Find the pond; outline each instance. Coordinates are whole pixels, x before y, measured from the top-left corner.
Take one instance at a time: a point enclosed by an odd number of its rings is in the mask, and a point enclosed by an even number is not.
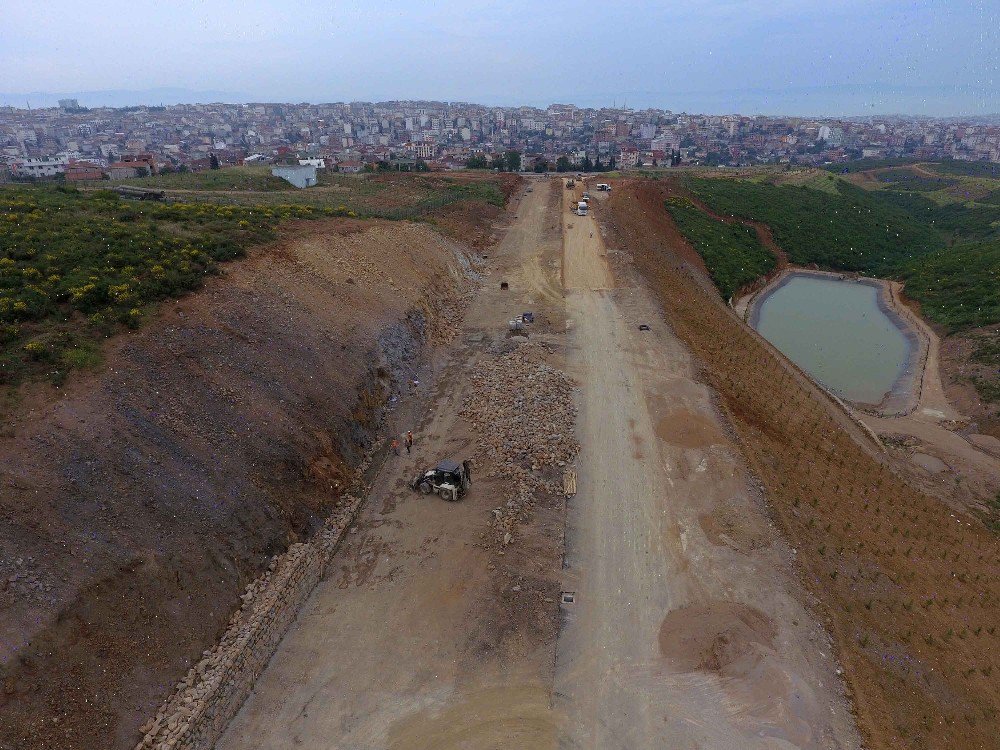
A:
[[[761,334],[818,382],[849,401],[877,405],[903,378],[908,369],[912,345],[901,321],[881,303],[881,289],[873,283],[800,273],[788,275],[755,306],[751,323]]]

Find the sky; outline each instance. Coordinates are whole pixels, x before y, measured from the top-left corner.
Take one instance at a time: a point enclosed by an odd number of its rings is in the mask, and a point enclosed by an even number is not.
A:
[[[1000,0],[823,0],[662,0],[658,2],[563,0],[321,2],[313,0],[158,0],[43,0],[1,0],[0,23],[0,97],[16,105],[39,95],[84,93],[81,104],[100,104],[102,96],[153,104],[185,100],[319,102],[424,99],[504,105],[571,103],[583,106],[623,105],[705,113],[848,115],[904,113],[940,116],[1000,113]]]

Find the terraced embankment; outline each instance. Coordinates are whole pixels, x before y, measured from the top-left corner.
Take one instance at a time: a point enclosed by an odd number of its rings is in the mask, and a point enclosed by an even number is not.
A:
[[[64,393],[26,385],[12,423],[0,441],[0,546],[4,553],[0,652],[3,690],[0,694],[0,748],[105,750],[135,746],[138,729],[223,629],[247,583],[262,570],[269,556],[314,532],[341,503],[340,494],[373,439],[383,404],[404,391],[420,363],[424,344],[449,335],[470,284],[469,249],[424,225],[399,222],[321,220],[286,228],[280,240],[229,266],[198,293],[167,304],[147,327],[111,342],[102,371],[72,381]]]
[[[607,223],[618,246],[627,248],[657,294],[669,324],[702,363],[705,378],[718,394],[720,406],[737,433],[744,457],[765,488],[770,508],[795,550],[804,584],[817,598],[817,607],[835,638],[853,696],[859,727],[871,748],[993,748],[998,730],[1000,674],[996,662],[1000,559],[997,539],[977,521],[914,489],[893,472],[883,454],[812,385],[742,323],[706,285],[700,271],[689,261],[693,254],[663,208],[665,193],[653,182],[626,182],[612,195]]]

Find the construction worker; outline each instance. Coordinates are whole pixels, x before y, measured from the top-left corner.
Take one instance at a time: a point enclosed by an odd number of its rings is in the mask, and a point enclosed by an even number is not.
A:
[[[398,439],[394,438],[391,442],[391,447],[393,452],[396,456],[400,455],[399,447],[399,443]]]
[[[413,441],[413,436],[412,431],[407,431],[405,438],[405,446],[408,454],[410,454],[412,449]]]

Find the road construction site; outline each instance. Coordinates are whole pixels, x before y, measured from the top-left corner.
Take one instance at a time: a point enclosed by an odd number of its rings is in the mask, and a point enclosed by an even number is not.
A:
[[[417,386],[393,415],[395,432],[415,431],[414,452],[388,456],[356,520],[240,711],[216,746],[222,750],[245,748],[459,748],[860,747],[829,637],[815,619],[793,570],[794,555],[770,523],[763,499],[694,365],[627,263],[611,266],[598,221],[569,211],[584,186],[568,191],[559,180],[538,180],[509,209],[517,214],[486,261],[480,284],[451,344],[437,349]],[[407,482],[442,457],[473,460],[473,486],[459,503],[412,491]],[[508,323],[528,310],[535,319],[512,336]]]
[[[504,205],[479,201],[445,206],[424,221],[335,219],[285,226],[278,242],[256,248],[199,292],[164,305],[148,327],[109,342],[106,365],[58,393],[28,388],[0,448],[4,544],[25,552],[3,590],[0,750],[241,750],[245,748],[805,748],[988,747],[998,694],[989,645],[995,637],[997,540],[977,520],[953,510],[907,473],[913,469],[758,337],[718,296],[697,255],[662,208],[670,180],[629,179],[599,191],[593,180],[511,176],[503,181]]]

